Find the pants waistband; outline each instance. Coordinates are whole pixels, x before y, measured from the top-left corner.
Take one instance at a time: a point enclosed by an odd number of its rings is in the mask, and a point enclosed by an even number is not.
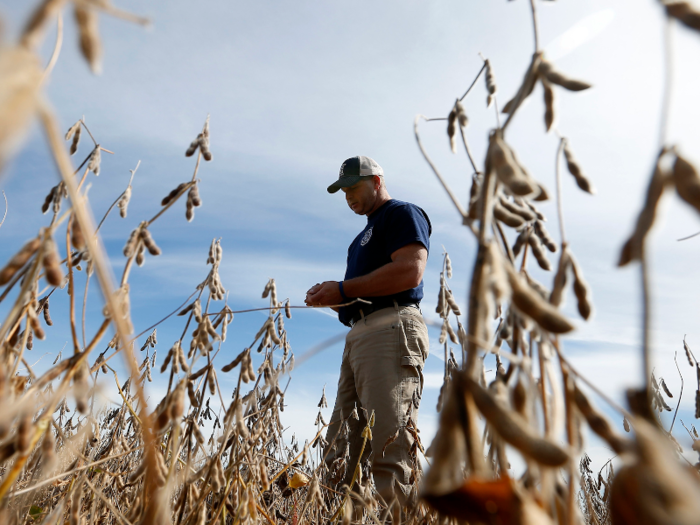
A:
[[[394,305],[392,304],[389,305],[385,304],[373,305],[374,304],[364,306],[357,311],[353,316],[350,321],[351,327],[361,319],[379,310],[392,307],[393,309]],[[419,309],[419,303],[413,302],[397,302],[398,307],[410,307],[414,308]]]

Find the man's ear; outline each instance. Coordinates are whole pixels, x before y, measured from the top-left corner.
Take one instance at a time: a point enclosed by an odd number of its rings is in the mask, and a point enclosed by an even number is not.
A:
[[[380,176],[376,175],[373,176],[374,182],[374,187],[375,191],[377,191],[381,188],[382,180]]]

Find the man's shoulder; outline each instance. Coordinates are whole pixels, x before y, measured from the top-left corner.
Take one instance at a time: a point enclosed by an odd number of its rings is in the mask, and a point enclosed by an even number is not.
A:
[[[416,216],[420,217],[421,216],[429,223],[429,219],[427,213],[422,208],[415,204],[395,199],[392,199],[388,204],[385,214],[385,216]]]

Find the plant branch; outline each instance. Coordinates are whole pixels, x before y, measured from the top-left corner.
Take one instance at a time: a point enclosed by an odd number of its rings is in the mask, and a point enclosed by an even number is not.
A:
[[[486,68],[486,64],[485,61],[483,65],[469,87],[459,100],[462,101],[469,93],[475,85],[478,80],[485,70]]]
[[[414,131],[417,143],[420,150],[427,163],[428,163],[440,182],[455,206],[463,221],[467,220],[467,215],[463,208],[433,163],[427,154],[421,142],[418,130],[418,125],[421,118],[427,121],[427,118],[423,115],[417,115],[414,121]]]
[[[560,240],[563,252],[563,250],[567,244],[566,241],[564,220],[561,176],[561,161],[564,148],[566,144],[566,139],[562,136],[555,158],[555,174],[556,184],[557,206],[560,234]]]

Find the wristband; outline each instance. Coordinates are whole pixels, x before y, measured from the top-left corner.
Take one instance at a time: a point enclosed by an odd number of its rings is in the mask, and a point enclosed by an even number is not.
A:
[[[338,282],[340,294],[344,302],[346,302],[348,299],[344,292],[343,283],[341,280],[340,282]]]

